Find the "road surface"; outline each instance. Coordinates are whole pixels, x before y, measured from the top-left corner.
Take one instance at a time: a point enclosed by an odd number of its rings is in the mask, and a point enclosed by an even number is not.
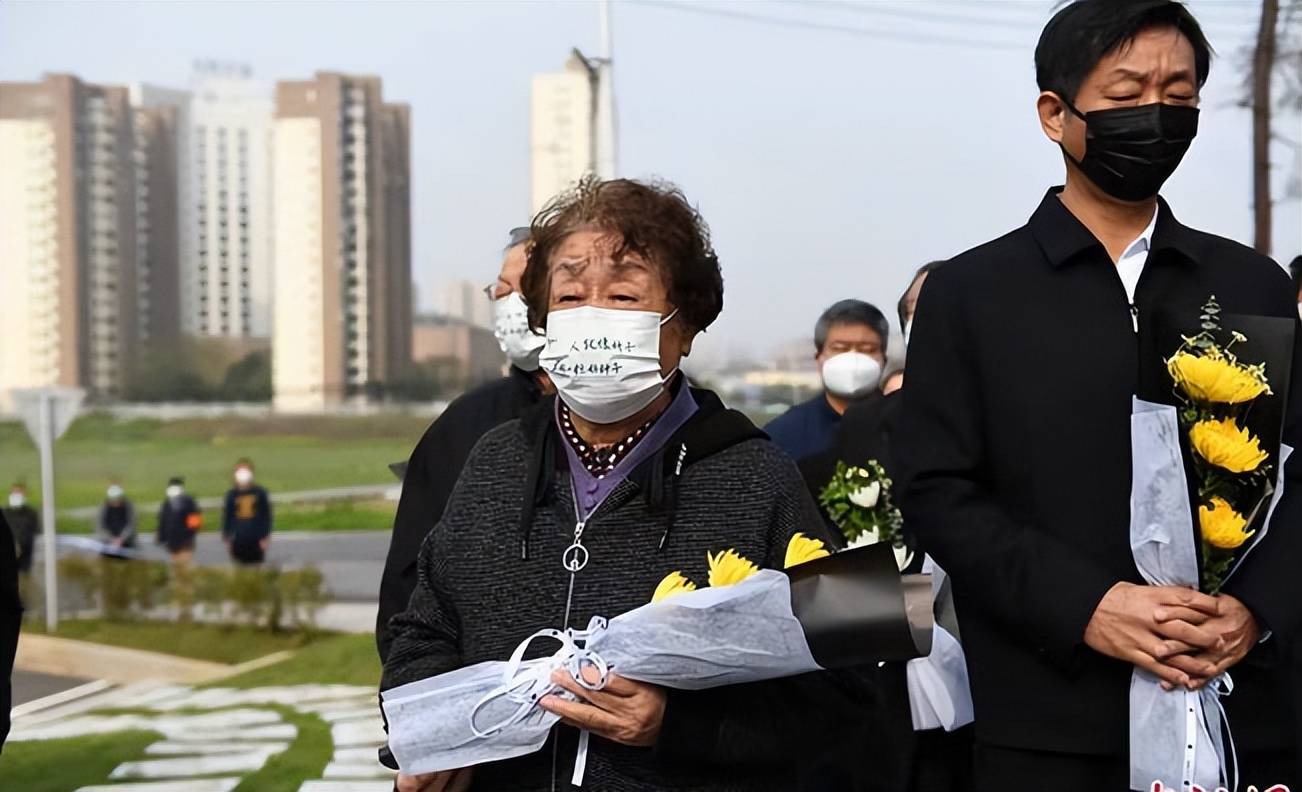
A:
[[[326,585],[335,599],[340,601],[369,603],[377,601],[379,584],[390,535],[388,531],[338,532],[287,531],[282,533],[273,533],[267,563],[289,566],[308,564],[316,565],[325,576]],[[202,565],[226,564],[230,560],[218,532],[205,531],[198,534],[195,562]],[[166,552],[153,544],[152,534],[142,535],[139,549],[145,558],[153,560],[167,560]],[[38,538],[33,574],[41,575],[41,543]],[[82,553],[86,551],[63,548],[64,553]]]

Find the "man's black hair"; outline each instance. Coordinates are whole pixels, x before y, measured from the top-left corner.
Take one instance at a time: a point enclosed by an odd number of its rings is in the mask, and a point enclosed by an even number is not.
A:
[[[872,304],[856,299],[845,299],[833,304],[821,314],[815,325],[815,343],[817,352],[821,353],[826,342],[829,330],[834,324],[860,324],[868,326],[879,336],[884,351],[889,338],[889,322],[881,311]]]
[[[1302,255],[1298,255],[1290,262],[1289,267],[1293,280],[1295,290],[1302,294]]]
[[[1196,19],[1183,4],[1172,0],[1075,0],[1056,13],[1043,29],[1034,55],[1037,81],[1040,91],[1054,91],[1073,104],[1084,80],[1100,61],[1111,52],[1129,45],[1140,32],[1155,27],[1174,27],[1188,39],[1194,49],[1197,86],[1201,88],[1208,76],[1213,51]]]
[[[945,262],[942,260],[935,260],[927,263],[921,266],[910,281],[905,291],[901,296],[897,304],[897,313],[901,329],[905,327],[908,317],[906,316],[908,292],[913,288],[913,284],[922,276],[931,272],[941,266]]]

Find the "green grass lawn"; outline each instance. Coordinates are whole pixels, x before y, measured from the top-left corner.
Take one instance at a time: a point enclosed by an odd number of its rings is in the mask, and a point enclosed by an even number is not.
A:
[[[194,419],[164,422],[152,419],[118,421],[102,414],[89,414],[77,420],[56,446],[57,503],[60,509],[99,505],[109,479],[119,479],[144,513],[153,513],[170,476],[185,476],[189,492],[197,497],[221,496],[229,487],[233,464],[240,456],[253,459],[259,483],[274,491],[314,490],[339,486],[392,483],[396,481],[386,465],[406,458],[432,416],[402,415]],[[29,496],[34,502],[40,498],[39,458],[21,423],[0,421],[0,485],[19,479],[29,483]]]
[[[286,751],[270,758],[261,770],[245,776],[233,792],[296,792],[305,780],[320,778],[333,752],[333,745],[328,724],[315,716],[299,713],[287,707],[270,707],[280,712],[285,721],[298,726],[298,736]]]
[[[227,664],[236,664],[277,652],[305,647],[316,641],[327,641],[335,638],[334,634],[291,632],[274,633],[245,626],[200,624],[183,625],[169,622],[110,622],[99,619],[60,620],[55,636],[128,648],[139,649]],[[43,623],[30,621],[24,624],[24,629],[35,634],[47,634]]]
[[[288,660],[211,683],[212,686],[246,688],[282,685],[313,684],[344,684],[374,686],[378,688],[381,670],[373,634],[334,634],[321,637],[296,652]]]
[[[391,530],[396,509],[396,501],[378,500],[350,500],[287,504],[276,504],[273,511],[275,531],[324,531]],[[57,529],[64,534],[90,534],[94,529],[90,519],[62,516],[57,519]],[[151,503],[151,508],[141,519],[142,541],[152,542],[151,533],[157,527]],[[220,514],[210,509],[205,518],[205,531],[220,531]]]
[[[209,659],[225,650],[224,662],[235,662],[293,646],[295,638],[301,647],[286,661],[212,683],[207,686],[245,688],[305,684],[352,684],[378,687],[380,667],[372,635],[319,634],[302,646],[303,636],[275,636],[243,628],[222,628],[213,626],[135,623],[115,624],[87,620],[62,623],[58,635]],[[82,786],[107,783],[109,773],[121,762],[143,758],[145,747],[161,738],[149,732],[124,732],[100,736],[9,744],[0,758],[0,789],[28,792],[70,792]],[[298,726],[298,736],[285,752],[271,758],[261,770],[245,776],[234,792],[296,792],[305,780],[320,778],[333,750],[328,724],[319,718],[274,705],[285,721]]]
[[[110,734],[46,741],[8,743],[0,757],[0,788],[17,792],[71,792],[83,786],[105,783],[111,771],[122,762],[143,758],[145,747],[160,739],[159,735],[141,731],[130,731]]]

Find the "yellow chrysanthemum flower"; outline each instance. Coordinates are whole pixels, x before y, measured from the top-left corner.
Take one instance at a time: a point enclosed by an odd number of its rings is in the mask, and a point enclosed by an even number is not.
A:
[[[651,601],[658,602],[672,596],[697,590],[697,585],[678,571],[674,571],[669,574],[659,583],[654,592]]]
[[[709,585],[713,587],[729,585],[739,582],[756,573],[758,569],[752,562],[739,555],[735,550],[729,549],[716,554],[707,553],[707,557],[709,569]]]
[[[1236,404],[1247,402],[1269,391],[1268,383],[1260,376],[1222,357],[1200,356],[1181,351],[1168,361],[1168,370],[1177,384],[1193,399],[1206,402]]]
[[[1231,550],[1238,548],[1255,532],[1245,532],[1247,520],[1222,498],[1213,497],[1210,508],[1205,504],[1199,506],[1199,520],[1203,539],[1210,545],[1218,549]]]
[[[807,537],[802,533],[796,533],[790,540],[786,551],[784,567],[788,569],[802,563],[830,555],[823,542],[819,540]]]
[[[1260,447],[1258,439],[1230,418],[1222,420],[1206,420],[1196,423],[1190,430],[1191,443],[1198,453],[1209,463],[1234,473],[1244,473],[1256,470],[1269,457]]]

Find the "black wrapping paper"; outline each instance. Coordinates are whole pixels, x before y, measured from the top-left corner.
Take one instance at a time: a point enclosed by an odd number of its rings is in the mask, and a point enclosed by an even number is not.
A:
[[[886,543],[873,545],[847,550],[798,565],[785,571],[791,580],[792,611],[800,622],[815,661],[826,670],[887,661],[903,661],[930,654],[933,619],[930,575],[900,575],[893,549]]]

